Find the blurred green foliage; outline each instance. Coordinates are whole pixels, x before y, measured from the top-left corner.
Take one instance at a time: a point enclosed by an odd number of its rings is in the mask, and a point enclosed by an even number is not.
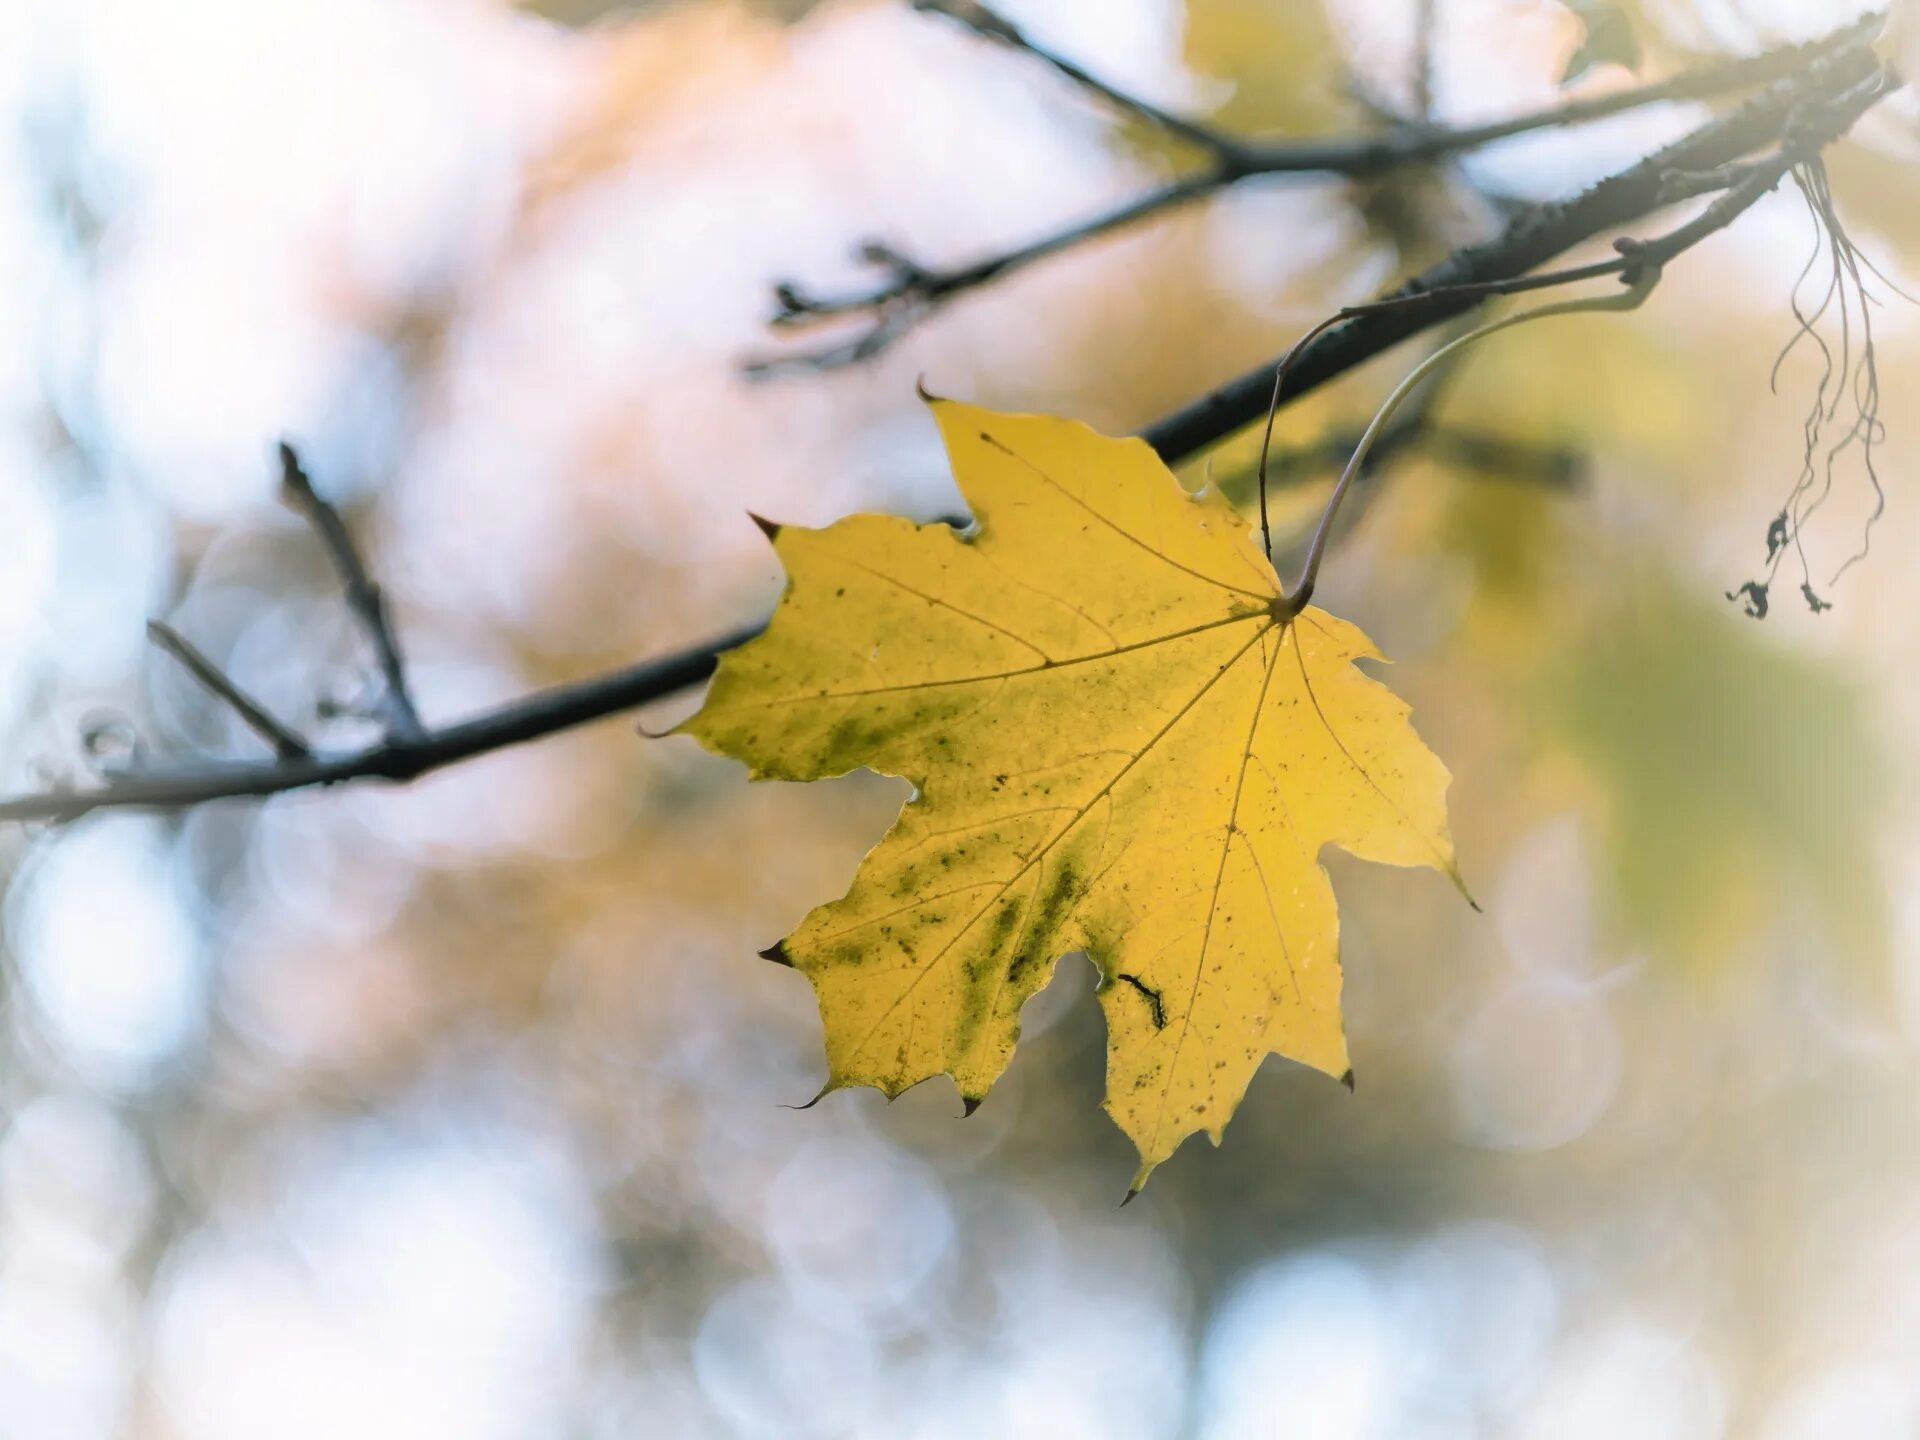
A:
[[[1725,967],[1735,955],[1763,947],[1766,930],[1789,920],[1797,904],[1811,904],[1830,933],[1830,952],[1843,964],[1877,972],[1887,963],[1886,907],[1878,845],[1895,785],[1892,757],[1873,731],[1861,690],[1832,666],[1800,656],[1689,579],[1665,575],[1652,565],[1623,564],[1612,602],[1598,606],[1547,673],[1554,726],[1590,770],[1601,807],[1619,939],[1676,959]]]

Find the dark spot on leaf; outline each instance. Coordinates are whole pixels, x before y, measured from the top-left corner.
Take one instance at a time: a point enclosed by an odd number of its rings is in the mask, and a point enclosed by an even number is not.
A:
[[[893,734],[885,726],[863,721],[859,716],[850,716],[836,724],[826,737],[820,759],[821,765],[831,773],[840,773],[858,768],[886,746]]]
[[[1078,897],[1079,874],[1072,864],[1063,862],[1039,903],[1020,954],[1015,957],[1009,967],[1008,978],[1017,987],[1038,966],[1050,959],[1055,946],[1055,938],[1066,913]]]
[[[1163,999],[1160,991],[1148,985],[1134,974],[1122,972],[1115,977],[1117,981],[1126,983],[1135,989],[1146,1001],[1149,1007],[1151,1019],[1155,1030],[1164,1028],[1166,1021]]]

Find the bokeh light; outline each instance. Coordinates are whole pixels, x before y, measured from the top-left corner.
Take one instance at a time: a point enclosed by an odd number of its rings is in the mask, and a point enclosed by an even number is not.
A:
[[[669,730],[694,695],[425,778],[0,834],[0,1433],[7,1440],[601,1437],[1120,1440],[1892,1438],[1920,1427],[1920,847],[1909,760],[1920,732],[1910,475],[1920,442],[1894,398],[1915,393],[1920,251],[1915,107],[1895,98],[1829,156],[1839,209],[1888,280],[1873,316],[1888,430],[1875,455],[1889,497],[1869,558],[1828,588],[1874,502],[1851,463],[1808,537],[1833,611],[1810,614],[1783,579],[1759,627],[1720,597],[1750,574],[1801,460],[1821,359],[1806,343],[1772,376],[1814,231],[1791,186],[1679,261],[1642,313],[1503,336],[1449,379],[1441,418],[1464,434],[1575,457],[1552,478],[1439,445],[1409,449],[1365,488],[1320,593],[1380,641],[1423,734],[1446,760],[1472,911],[1443,882],[1335,858],[1356,1092],[1271,1061],[1216,1151],[1190,1145],[1122,1210],[1134,1157],[1100,1111],[1103,1036],[1084,958],[1030,1004],[1012,1069],[971,1118],[950,1085],[829,1095],[809,987],[755,955],[842,887],[906,794],[876,776],[762,787]],[[263,757],[262,741],[144,638],[160,617],[322,748],[375,735],[370,651],[310,534],[275,502],[274,442],[291,437],[384,583],[429,723],[696,642],[762,613],[781,578],[748,512],[815,526],[860,508],[945,517],[960,504],[914,387],[1136,430],[1535,200],[1562,197],[1704,121],[1709,104],[1679,100],[1366,181],[1272,176],[1024,270],[951,306],[868,366],[749,382],[779,280],[828,292],[872,278],[855,247],[875,237],[934,263],[962,263],[1121,201],[1170,174],[1178,155],[1031,60],[894,1],[14,0],[0,18],[0,540],[0,764],[10,789],[86,782],[118,766]],[[1415,0],[1007,0],[1038,39],[1162,105],[1280,136],[1354,132],[1411,103]],[[1435,0],[1432,93],[1441,123],[1473,122],[1633,83],[1615,64],[1561,86],[1579,24],[1559,0]],[[1627,5],[1660,71],[1823,31],[1864,7],[1822,0]],[[1399,353],[1282,414],[1281,445],[1309,449],[1362,423],[1407,356]],[[1274,497],[1282,534],[1311,523],[1331,477],[1310,472]],[[1190,476],[1249,499],[1243,442],[1195,461]]]

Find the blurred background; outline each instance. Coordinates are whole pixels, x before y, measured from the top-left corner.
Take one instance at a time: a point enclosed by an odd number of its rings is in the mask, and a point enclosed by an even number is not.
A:
[[[1886,435],[1873,456],[1887,506],[1859,563],[1876,487],[1851,446],[1755,622],[1724,594],[1765,570],[1768,525],[1800,480],[1822,351],[1803,340],[1769,382],[1817,232],[1792,186],[1680,261],[1641,313],[1530,327],[1488,343],[1452,376],[1434,421],[1501,446],[1413,445],[1369,483],[1320,593],[1375,636],[1453,783],[1454,833],[1481,915],[1435,877],[1328,859],[1341,898],[1356,1091],[1270,1060],[1218,1150],[1190,1145],[1122,1212],[1133,1153],[1100,1112],[1102,1034],[1085,961],[1064,962],[991,1100],[964,1124],[950,1085],[807,1101],[825,1070],[808,986],[754,955],[841,887],[904,797],[890,780],[747,786],[740,766],[614,720],[421,782],[0,833],[0,1432],[9,1440],[606,1437],[1714,1437],[1920,1434],[1920,670],[1915,309],[1891,285],[1920,293],[1920,129],[1896,98],[1829,159],[1839,212],[1890,283],[1868,278]],[[429,721],[702,640],[765,610],[781,582],[747,511],[813,524],[859,508],[949,514],[957,501],[915,388],[1133,430],[1281,349],[1311,323],[1494,227],[1505,204],[1568,193],[1700,122],[1704,107],[1670,103],[1365,184],[1310,177],[1253,184],[1040,265],[952,305],[866,366],[748,381],[781,277],[828,289],[870,278],[854,247],[877,236],[931,261],[962,262],[1115,203],[1169,172],[1173,154],[1034,62],[896,2],[601,4],[588,0],[16,0],[0,8],[0,751],[10,790],[149,761],[262,752],[142,637],[163,616],[321,742],[366,739],[367,657],[311,536],[276,504],[271,444],[285,434],[351,516],[392,599]],[[1006,0],[1037,37],[1160,103],[1249,134],[1347,134],[1412,105],[1417,0]],[[1440,120],[1486,119],[1554,101],[1581,25],[1552,0],[1436,0],[1431,99]],[[1630,8],[1647,76],[1832,28],[1856,7],[1813,0],[1645,0]],[[1356,426],[1418,352],[1406,349],[1285,413],[1282,451],[1305,453]],[[1282,530],[1307,524],[1332,475],[1283,466]],[[1189,468],[1244,485],[1245,441]],[[1565,91],[1596,94],[1637,77],[1601,62]],[[693,709],[691,694],[641,717],[657,731]],[[1798,293],[1808,311],[1828,285],[1824,255]]]

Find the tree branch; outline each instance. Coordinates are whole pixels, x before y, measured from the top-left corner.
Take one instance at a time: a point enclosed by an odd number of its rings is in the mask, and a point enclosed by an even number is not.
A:
[[[210,693],[225,704],[285,762],[311,759],[311,751],[304,739],[270,713],[180,633],[160,620],[149,620],[147,630],[149,641],[176,660]]]
[[[388,617],[384,595],[370,577],[337,509],[317,493],[292,446],[283,441],[278,448],[282,471],[282,493],[287,503],[307,520],[330,557],[341,582],[348,603],[372,644],[383,679],[382,707],[390,735],[417,740],[424,731],[409,690],[399,646]]]
[[[100,809],[174,809],[225,799],[266,796],[298,789],[366,779],[405,782],[456,763],[632,709],[702,683],[713,674],[719,654],[757,635],[764,625],[755,623],[692,649],[609,674],[536,692],[470,719],[428,731],[416,739],[394,739],[349,752],[283,762],[210,763],[117,776],[96,789],[19,796],[0,801],[0,821],[67,821]]]
[[[1355,317],[1316,336],[1294,359],[1278,402],[1282,405],[1410,337],[1476,307],[1492,289],[1503,289],[1577,245],[1635,222],[1673,202],[1691,180],[1710,175],[1763,147],[1785,142],[1791,129],[1799,133],[1791,148],[1803,157],[1817,153],[1816,133],[1836,138],[1879,97],[1855,90],[1883,72],[1864,36],[1851,42],[1818,58],[1800,75],[1777,81],[1733,110],[1567,201],[1526,207],[1491,241],[1456,252]],[[1275,366],[1264,365],[1230,381],[1143,431],[1143,438],[1164,456],[1193,454],[1260,417],[1268,408]],[[1738,212],[1719,211],[1713,229],[1730,222]],[[1686,234],[1681,250],[1706,237],[1704,232]],[[1591,275],[1618,268],[1615,261],[1586,269]],[[1743,208],[1759,196],[1743,191]],[[1680,252],[1668,245],[1668,259]]]
[[[954,18],[982,35],[1035,56],[1126,113],[1137,115],[1207,152],[1208,162],[1190,174],[1162,183],[1102,213],[976,261],[948,267],[930,266],[883,242],[870,239],[856,248],[856,257],[882,273],[871,286],[836,295],[814,294],[790,279],[775,285],[774,329],[793,330],[859,317],[868,322],[851,337],[817,348],[751,358],[742,367],[751,376],[840,368],[870,360],[953,299],[1053,255],[1258,177],[1290,173],[1369,177],[1405,165],[1433,161],[1537,130],[1579,125],[1661,101],[1707,98],[1802,73],[1810,63],[1856,43],[1878,27],[1879,17],[1869,17],[1826,37],[1629,89],[1552,105],[1482,125],[1444,127],[1419,119],[1403,121],[1375,135],[1281,142],[1242,141],[1174,116],[1102,83],[1072,63],[1035,45],[1017,27],[973,0],[915,0],[916,7]]]
[[[1628,274],[1633,266],[1666,263],[1737,218],[1795,164],[1813,158],[1898,83],[1856,32],[1853,37],[1713,122],[1567,202],[1528,208],[1489,243],[1458,252],[1387,297],[1320,333],[1293,358],[1279,402],[1286,403],[1412,336],[1464,314],[1493,294],[1516,289],[1530,272],[1584,241],[1634,224],[1712,178],[1728,185],[1697,217],[1653,242],[1617,242],[1618,258],[1554,276]],[[764,622],[743,627],[696,648],[592,679],[535,693],[468,720],[413,735],[394,734],[359,751],[269,763],[198,765],[114,776],[94,789],[23,795],[0,801],[0,821],[58,821],[113,808],[166,809],[365,779],[405,781],[447,765],[630,709],[700,683],[712,674],[720,653],[759,634]],[[1141,437],[1171,463],[1189,457],[1260,417],[1267,409],[1274,367],[1263,365],[1148,428]],[[1763,149],[1769,153],[1748,166],[1735,163]]]
[[[1140,97],[1120,90],[1095,76],[1075,62],[1037,44],[1019,27],[977,0],[912,0],[914,10],[945,16],[982,37],[1033,56],[1120,112],[1131,114],[1177,138],[1216,155],[1238,154],[1241,147],[1236,141],[1201,124],[1176,115]]]

